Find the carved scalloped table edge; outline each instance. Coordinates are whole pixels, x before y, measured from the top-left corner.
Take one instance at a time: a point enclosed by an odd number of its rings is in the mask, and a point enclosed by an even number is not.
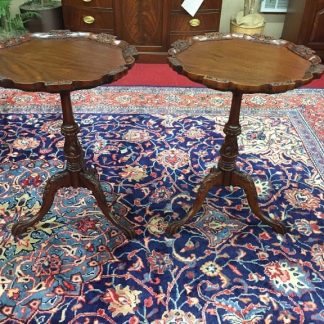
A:
[[[168,52],[169,57],[168,58],[169,63],[174,70],[186,76],[191,80],[202,83],[210,88],[225,91],[236,91],[244,93],[274,93],[285,92],[296,88],[308,83],[314,79],[320,78],[324,71],[324,65],[321,65],[321,58],[315,54],[315,51],[303,45],[297,45],[288,41],[274,38],[270,36],[260,35],[252,35],[233,33],[225,34],[216,32],[194,36],[187,40],[178,40],[171,44],[171,47]],[[311,64],[309,68],[305,73],[303,78],[298,80],[288,80],[284,82],[276,82],[254,86],[245,86],[228,80],[220,79],[206,75],[199,75],[193,74],[186,70],[180,61],[176,56],[190,47],[196,42],[215,40],[229,40],[231,39],[240,39],[255,42],[285,47],[297,55],[309,61]]]
[[[55,82],[37,82],[29,84],[20,84],[4,76],[0,75],[0,87],[20,89],[26,91],[41,91],[50,92],[71,91],[81,89],[91,88],[106,83],[110,83],[118,79],[124,75],[129,68],[133,66],[138,55],[136,47],[122,40],[118,40],[116,36],[105,33],[96,34],[89,32],[74,32],[67,30],[55,30],[45,33],[29,33],[0,41],[0,50],[11,47],[16,46],[34,39],[77,39],[87,39],[96,41],[102,44],[111,45],[121,48],[123,56],[125,61],[125,65],[120,66],[99,77],[98,79],[89,81],[67,80],[63,80]]]

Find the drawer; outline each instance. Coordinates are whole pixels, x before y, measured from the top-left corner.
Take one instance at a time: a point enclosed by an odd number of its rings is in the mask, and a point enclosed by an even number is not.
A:
[[[186,13],[173,13],[171,16],[170,32],[194,32],[198,33],[201,31],[213,31],[219,29],[220,12],[205,12],[203,13],[197,13],[194,18],[199,20],[199,26],[193,26],[189,23],[192,21],[193,17]]]
[[[222,0],[204,0],[199,9],[199,10],[208,9],[218,9],[220,12],[222,4]],[[183,0],[172,0],[172,9],[173,11],[178,10],[184,10],[181,6]]]
[[[107,10],[91,8],[82,8],[69,6],[65,6],[63,12],[64,22],[65,28],[73,30],[87,31],[91,31],[95,29],[98,30],[112,30],[114,27],[113,17],[113,13],[111,10]],[[89,20],[87,24],[85,21],[85,17],[88,17]]]
[[[113,0],[70,0],[62,0],[63,7],[67,5],[67,6],[84,7],[94,7],[107,8],[111,8],[113,7],[112,2]]]

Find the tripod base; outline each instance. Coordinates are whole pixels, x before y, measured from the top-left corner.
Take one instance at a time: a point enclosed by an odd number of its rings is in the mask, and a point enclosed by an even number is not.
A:
[[[285,234],[287,231],[285,227],[279,222],[273,220],[263,214],[259,206],[258,201],[256,188],[251,176],[238,170],[230,171],[222,171],[224,170],[213,168],[208,176],[206,176],[199,188],[194,204],[186,216],[182,220],[171,223],[167,228],[166,232],[171,235],[175,234],[182,226],[191,221],[191,220],[201,207],[208,193],[212,187],[216,186],[229,185],[241,187],[245,192],[250,207],[253,213],[264,223],[272,227],[274,231],[280,234]]]
[[[12,234],[15,236],[23,234],[27,229],[43,219],[44,215],[49,211],[53,203],[56,192],[63,187],[70,187],[68,186],[88,188],[94,196],[100,208],[107,219],[109,221],[123,232],[127,238],[132,239],[135,235],[134,231],[130,227],[130,223],[126,226],[121,224],[119,217],[113,216],[111,212],[111,206],[107,205],[104,193],[102,189],[97,175],[94,170],[85,169],[78,172],[73,172],[65,170],[54,175],[47,182],[43,195],[43,203],[38,213],[30,219],[24,219],[15,224],[12,229]],[[124,222],[127,222],[125,218]]]

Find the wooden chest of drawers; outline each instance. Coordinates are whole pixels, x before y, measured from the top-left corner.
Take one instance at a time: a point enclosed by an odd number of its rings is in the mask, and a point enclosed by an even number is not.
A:
[[[196,15],[192,18],[181,6],[182,0],[62,0],[65,29],[76,31],[107,32],[116,35],[120,38],[136,46],[140,54],[139,62],[166,62],[167,51],[170,47],[171,43],[178,39],[183,39],[195,35],[219,30],[220,14],[221,10],[222,0],[205,0]]]

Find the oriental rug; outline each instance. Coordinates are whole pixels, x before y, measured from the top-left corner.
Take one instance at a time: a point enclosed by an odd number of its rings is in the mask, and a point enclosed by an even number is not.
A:
[[[252,175],[256,184],[262,210],[273,218],[280,220],[290,229],[285,237],[274,233],[270,227],[261,223],[251,212],[243,191],[235,187],[214,188],[195,219],[172,238],[164,234],[167,222],[183,217],[192,204],[200,182],[219,158],[218,151],[224,138],[222,130],[229,112],[231,94],[199,88],[101,87],[91,90],[74,92],[72,96],[77,121],[81,127],[81,140],[87,160],[97,168],[108,201],[117,197],[113,212],[128,219],[134,226],[138,237],[130,242],[105,220],[88,190],[67,188],[60,190],[50,211],[42,221],[17,240],[10,235],[11,226],[21,217],[35,212],[40,206],[44,183],[50,176],[64,167],[62,152],[63,138],[60,133],[61,115],[58,95],[27,93],[14,90],[0,90],[0,323],[191,323],[324,323],[323,283],[324,259],[323,229],[324,207],[324,157],[323,150],[324,128],[324,90],[303,89],[276,95],[245,95],[241,116],[242,134],[239,138],[240,155],[237,166]]]

